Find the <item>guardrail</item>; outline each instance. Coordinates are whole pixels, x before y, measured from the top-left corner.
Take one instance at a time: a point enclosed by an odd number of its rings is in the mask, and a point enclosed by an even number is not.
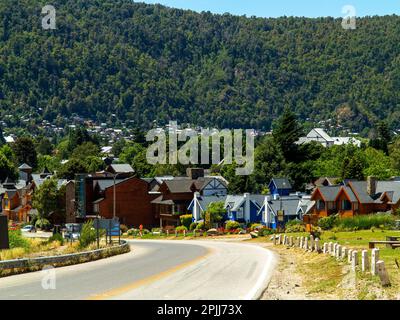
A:
[[[108,248],[104,248],[95,250],[64,255],[44,257],[9,260],[0,261],[0,276],[9,275],[26,272],[39,270],[46,266],[60,267],[88,262],[97,260],[121,254],[126,253],[130,251],[130,247],[127,241],[121,240],[122,244]]]

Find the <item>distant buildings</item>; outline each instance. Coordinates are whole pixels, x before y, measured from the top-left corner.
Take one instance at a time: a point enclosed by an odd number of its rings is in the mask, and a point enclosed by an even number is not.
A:
[[[358,147],[361,147],[361,141],[358,140],[353,137],[330,137],[323,129],[319,128],[315,128],[310,131],[306,137],[301,137],[297,143],[298,144],[300,145],[308,143],[315,142],[319,143],[325,147],[330,147],[336,145],[345,145],[352,144]]]

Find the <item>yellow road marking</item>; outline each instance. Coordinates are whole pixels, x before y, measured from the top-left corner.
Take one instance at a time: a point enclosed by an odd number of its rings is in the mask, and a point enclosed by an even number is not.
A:
[[[215,250],[207,249],[207,253],[201,256],[194,259],[171,268],[167,270],[157,274],[148,277],[130,284],[117,288],[111,290],[102,294],[96,294],[91,296],[86,300],[103,300],[118,296],[138,288],[142,286],[147,285],[166,277],[178,271],[193,265],[209,256]]]

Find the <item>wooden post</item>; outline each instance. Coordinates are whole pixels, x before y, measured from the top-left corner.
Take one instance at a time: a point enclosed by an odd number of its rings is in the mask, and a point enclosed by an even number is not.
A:
[[[310,250],[313,251],[314,249],[314,236],[312,235],[310,235]]]
[[[328,248],[328,253],[331,254],[332,254],[333,250],[333,244],[334,243],[330,242]]]
[[[273,238],[273,244],[276,245],[277,241],[276,235],[274,233]]]
[[[353,250],[351,249],[349,249],[348,254],[348,263],[351,263],[352,261],[352,256]]]
[[[294,241],[293,240],[293,236],[290,236],[289,241],[289,246],[292,247],[293,247]]]
[[[317,237],[315,240],[315,251],[318,253],[320,253],[320,241]]]
[[[342,248],[342,252],[341,259],[343,260],[347,257],[348,251],[349,250],[345,247]]]
[[[388,273],[386,269],[384,261],[380,260],[376,263],[376,269],[381,281],[382,286],[387,287],[391,285]]]
[[[278,235],[278,245],[280,245],[282,241],[282,235]]]
[[[308,239],[306,236],[304,244],[304,250],[308,250]]]
[[[376,265],[379,260],[380,252],[380,250],[376,248],[372,250],[371,259],[371,274],[373,275],[378,275]]]
[[[287,241],[287,237],[288,236],[284,235],[283,240],[283,245],[286,245]]]
[[[351,260],[352,266],[352,270],[355,271],[356,271],[356,267],[358,266],[358,253],[355,249],[352,253],[352,262]]]
[[[368,250],[363,250],[362,253],[361,257],[362,261],[362,270],[363,272],[367,272],[369,269],[369,263],[368,254]]]
[[[336,248],[336,259],[339,260],[341,259],[342,250],[342,246],[338,244]]]
[[[301,248],[303,248],[304,244],[304,237],[300,237],[300,241],[299,246]]]
[[[328,253],[329,249],[329,244],[328,243],[324,243],[323,249],[323,253],[326,254]]]

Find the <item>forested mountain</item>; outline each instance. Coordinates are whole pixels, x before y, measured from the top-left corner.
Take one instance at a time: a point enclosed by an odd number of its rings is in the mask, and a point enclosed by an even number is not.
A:
[[[371,126],[378,120],[388,120],[393,129],[400,126],[400,16],[372,17],[357,19],[357,30],[342,30],[341,19],[325,18],[315,19],[297,18],[262,19],[194,12],[132,2],[128,0],[55,0],[51,3],[57,10],[57,30],[45,30],[41,29],[41,8],[48,2],[36,0],[0,0],[0,118],[8,114],[29,115],[34,118],[52,120],[58,116],[67,117],[74,113],[104,121],[114,112],[120,120],[133,120],[138,125],[149,127],[154,119],[164,123],[170,120],[208,126],[269,129],[272,122],[287,105],[303,120],[319,121],[328,119],[358,131]]]

